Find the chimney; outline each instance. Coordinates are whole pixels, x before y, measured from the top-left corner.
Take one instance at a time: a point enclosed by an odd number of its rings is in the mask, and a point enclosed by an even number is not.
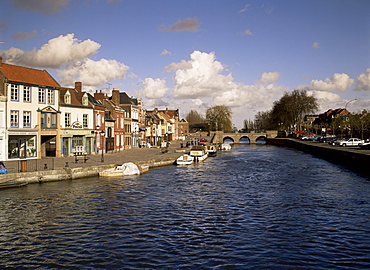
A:
[[[2,65],[3,59],[0,55],[0,68],[2,68]]]
[[[82,92],[82,82],[75,82],[75,88],[77,92]]]
[[[98,93],[94,93],[94,98],[98,100],[103,104],[104,104],[104,93],[100,93],[102,92]]]
[[[113,88],[112,93],[112,101],[115,105],[119,105],[120,103],[120,93],[118,88]]]

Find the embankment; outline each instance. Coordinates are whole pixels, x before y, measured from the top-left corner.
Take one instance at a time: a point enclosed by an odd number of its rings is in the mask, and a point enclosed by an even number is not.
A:
[[[308,153],[336,164],[342,165],[349,169],[362,174],[366,176],[370,176],[370,168],[368,167],[370,164],[370,155],[367,150],[362,150],[357,147],[346,147],[332,146],[324,143],[314,142],[308,142],[300,141],[296,139],[284,138],[274,138],[272,139],[268,139],[266,143],[273,145],[289,147]]]
[[[66,167],[48,171],[29,172],[17,173],[5,174],[1,175],[0,183],[4,183],[8,182],[31,183],[39,183],[51,181],[70,180],[81,178],[91,177],[98,176],[100,171],[101,172],[107,169],[113,168],[117,165],[113,164],[105,164],[107,165],[90,166],[75,168]],[[165,158],[145,161],[134,162],[140,165],[144,165],[149,166],[149,168],[164,166],[173,164],[174,160],[173,158]]]

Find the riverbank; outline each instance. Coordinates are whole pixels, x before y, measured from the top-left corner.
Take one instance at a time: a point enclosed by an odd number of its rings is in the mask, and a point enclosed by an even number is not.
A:
[[[149,166],[149,168],[171,165],[182,153],[177,151],[180,147],[180,142],[175,142],[170,145],[167,152],[163,153],[161,149],[157,148],[141,148],[124,150],[124,151],[116,153],[108,153],[103,156],[99,155],[91,155],[85,163],[83,160],[76,163],[74,157],[69,157],[53,158],[54,166],[55,170],[48,170],[32,172],[9,173],[0,175],[0,183],[39,183],[51,181],[69,180],[94,176],[98,176],[100,172],[109,169],[127,162],[132,162],[141,165]],[[7,167],[12,166],[11,162],[7,162]]]
[[[341,165],[355,172],[361,173],[365,176],[370,176],[370,171],[369,167],[370,161],[370,151],[361,149],[358,147],[342,147],[329,145],[326,143],[322,143],[315,141],[302,141],[297,139],[287,138],[274,138],[272,139],[268,139],[266,143],[273,145],[290,147],[313,155],[326,160],[333,163]]]

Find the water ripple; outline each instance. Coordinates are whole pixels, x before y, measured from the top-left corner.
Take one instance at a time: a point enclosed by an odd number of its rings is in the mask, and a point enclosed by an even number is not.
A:
[[[98,178],[31,185],[19,189],[1,190],[0,203],[0,250],[2,257],[0,268],[61,269],[92,269],[101,268],[124,269],[362,269],[370,266],[370,195],[370,182],[337,166],[298,151],[264,145],[236,147],[232,151],[207,160],[203,163],[187,167],[167,167],[153,170],[141,176],[103,180]]]

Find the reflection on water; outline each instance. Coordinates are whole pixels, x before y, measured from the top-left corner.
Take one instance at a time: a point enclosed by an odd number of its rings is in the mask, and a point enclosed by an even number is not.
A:
[[[360,269],[370,265],[370,218],[370,182],[342,168],[298,151],[266,145],[234,145],[232,152],[223,152],[214,158],[209,158],[203,163],[185,167],[172,166],[151,170],[142,176],[103,179],[95,178],[30,185],[17,189],[0,190],[0,250],[2,257],[0,268],[53,268],[172,269]]]

